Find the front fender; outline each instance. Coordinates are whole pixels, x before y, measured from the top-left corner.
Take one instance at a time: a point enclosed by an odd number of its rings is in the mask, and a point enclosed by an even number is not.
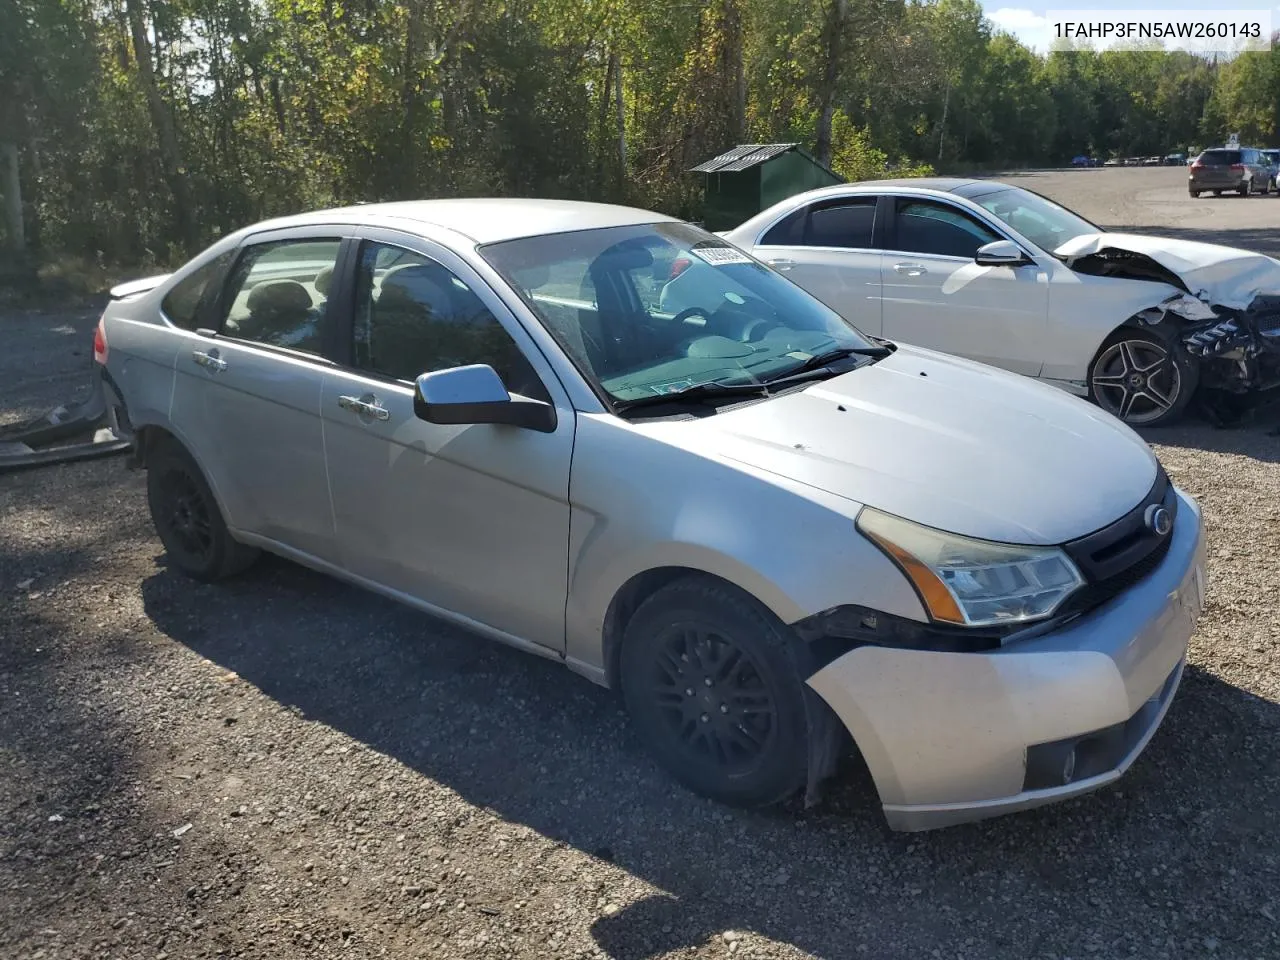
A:
[[[861,505],[738,463],[727,462],[664,442],[611,416],[579,416],[571,486],[569,585],[566,609],[566,654],[575,664],[593,673],[603,669],[605,619],[616,595],[633,578],[650,570],[684,568],[716,575],[756,598],[786,624],[843,604],[860,604],[912,619],[926,619],[920,602],[907,580],[884,554],[856,531],[854,520]]]

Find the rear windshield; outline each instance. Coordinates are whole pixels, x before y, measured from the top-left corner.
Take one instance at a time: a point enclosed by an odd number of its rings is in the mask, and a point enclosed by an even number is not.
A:
[[[1226,165],[1237,164],[1241,162],[1241,151],[1237,150],[1207,150],[1201,156],[1201,163],[1208,165]]]

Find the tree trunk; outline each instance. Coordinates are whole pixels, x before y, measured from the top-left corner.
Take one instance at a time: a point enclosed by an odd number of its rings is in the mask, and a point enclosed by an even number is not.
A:
[[[623,89],[622,68],[620,57],[615,46],[611,54],[611,63],[613,67],[615,94],[615,117],[618,153],[618,166],[617,173],[619,198],[623,197],[625,191],[627,167],[626,133],[625,128],[625,105]]]
[[[619,68],[616,47],[610,46],[604,79],[600,89],[597,124],[598,138],[598,152],[596,156],[597,182],[600,190],[605,190],[610,180],[609,171],[611,164],[608,143],[610,135],[610,110],[611,102],[615,95],[616,84],[615,75]]]
[[[409,6],[409,14],[404,41],[402,71],[403,83],[401,93],[402,106],[401,135],[401,145],[404,157],[410,156],[418,120],[420,93],[417,71],[417,61],[419,42],[423,20],[423,11],[421,2],[412,2]]]
[[[164,173],[174,199],[176,225],[182,240],[190,250],[195,245],[195,233],[189,189],[175,122],[172,111],[161,95],[155,73],[152,48],[147,34],[141,0],[126,0],[126,9],[139,75],[157,137]]]
[[[17,254],[26,250],[19,164],[19,153],[17,144],[13,142],[0,142],[0,164],[3,168],[3,181],[0,181],[0,190],[3,194],[6,232],[9,249]]]
[[[944,108],[941,120],[939,139],[938,159],[939,163],[942,161],[945,138],[945,134],[949,105],[950,81],[949,78],[945,87],[944,98]]]
[[[817,92],[819,112],[816,134],[815,157],[821,164],[829,166],[832,159],[832,147],[831,136],[844,35],[849,12],[848,0],[831,0],[823,28],[823,68]]]

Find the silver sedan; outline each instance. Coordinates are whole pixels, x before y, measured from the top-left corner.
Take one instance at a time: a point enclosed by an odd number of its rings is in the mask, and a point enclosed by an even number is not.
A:
[[[1119,777],[1143,750],[1172,702],[1204,596],[1204,530],[1195,501],[1172,485],[1148,446],[1117,419],[1064,392],[994,368],[873,337],[723,239],[668,217],[624,207],[539,200],[458,200],[358,206],[261,223],[228,236],[173,273],[118,286],[97,330],[93,352],[120,431],[131,437],[160,539],[175,567],[206,582],[248,572],[262,549],[349,580],[620,689],[637,730],[660,763],[689,788],[732,805],[768,805],[804,791],[813,799],[850,736],[867,762],[891,827],[917,830],[1035,806],[1094,789]],[[661,309],[663,287],[695,261],[718,280],[676,315]]]

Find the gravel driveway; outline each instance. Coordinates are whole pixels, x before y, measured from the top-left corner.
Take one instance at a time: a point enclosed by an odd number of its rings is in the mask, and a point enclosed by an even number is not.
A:
[[[114,458],[0,477],[0,958],[604,957],[1039,958],[1280,957],[1280,442],[1263,423],[1228,431],[1195,424],[1148,435],[1176,481],[1202,500],[1212,541],[1209,601],[1181,693],[1150,748],[1117,787],[1044,810],[917,836],[886,831],[868,777],[853,764],[818,810],[741,814],[697,799],[671,784],[639,750],[615,698],[551,663],[506,649],[282,561],[266,560],[244,578],[218,588],[195,585],[169,571],[146,514],[142,477]],[[1110,225],[1161,220],[1193,234],[1259,231],[1280,219],[1280,200],[1188,200],[1180,169],[1032,174],[1028,184]],[[58,402],[84,376],[94,315],[0,315],[0,424]]]

